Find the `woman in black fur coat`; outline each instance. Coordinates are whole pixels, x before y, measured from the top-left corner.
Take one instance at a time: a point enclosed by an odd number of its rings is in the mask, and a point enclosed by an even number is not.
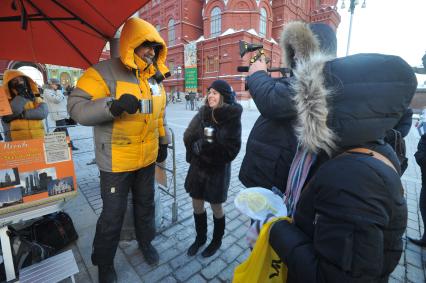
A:
[[[186,149],[186,160],[190,165],[185,182],[185,188],[192,198],[193,204],[196,233],[196,238],[194,242],[189,248],[187,254],[191,256],[195,255],[200,247],[205,244],[207,237],[207,216],[204,206],[205,201],[210,202],[213,213],[214,228],[212,241],[202,253],[203,258],[211,256],[220,248],[225,227],[225,217],[222,206],[226,199],[230,182],[231,168],[231,161],[238,155],[241,145],[241,121],[242,107],[235,101],[234,94],[229,84],[222,80],[215,80],[208,89],[206,103],[193,118],[184,134],[184,142]],[[208,132],[213,133],[210,138]]]

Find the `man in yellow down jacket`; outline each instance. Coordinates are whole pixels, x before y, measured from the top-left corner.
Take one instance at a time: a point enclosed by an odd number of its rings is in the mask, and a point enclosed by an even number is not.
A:
[[[10,70],[6,70],[3,77],[3,86],[11,106],[12,114],[2,117],[2,122],[5,133],[5,141],[11,141],[40,138],[43,138],[45,134],[43,120],[48,116],[48,107],[39,96],[39,91],[36,83],[29,77],[20,71],[12,69]]]
[[[160,82],[169,72],[165,64],[167,49],[164,41],[152,25],[140,18],[131,18],[124,25],[120,39],[120,58],[115,58],[101,62],[89,68],[79,80],[75,89],[68,98],[68,110],[72,118],[82,125],[94,126],[96,162],[100,170],[100,181],[103,210],[98,220],[93,244],[92,263],[98,266],[99,282],[116,282],[116,277],[113,262],[120,236],[124,215],[126,210],[128,190],[132,189],[134,208],[135,231],[139,246],[147,262],[152,265],[158,263],[160,257],[151,243],[155,235],[154,214],[154,186],[155,162],[163,162],[167,156],[167,138],[163,120],[166,102],[165,93]]]

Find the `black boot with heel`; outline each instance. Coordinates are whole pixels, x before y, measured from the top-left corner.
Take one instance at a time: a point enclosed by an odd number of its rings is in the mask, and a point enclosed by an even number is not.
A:
[[[194,212],[194,217],[196,233],[196,238],[194,242],[189,248],[187,254],[189,256],[194,256],[198,251],[201,246],[204,245],[207,239],[207,215],[205,210],[202,214],[195,214]]]
[[[224,234],[225,226],[225,215],[221,218],[215,218],[213,215],[214,224],[214,228],[212,241],[210,243],[202,253],[203,258],[204,257],[209,257],[215,254],[216,252],[220,247],[222,243],[222,239]]]

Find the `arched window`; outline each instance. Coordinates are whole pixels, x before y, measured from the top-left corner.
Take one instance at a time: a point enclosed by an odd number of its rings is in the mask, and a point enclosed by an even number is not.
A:
[[[211,14],[211,20],[210,24],[211,28],[211,37],[215,37],[221,34],[221,11],[219,7],[216,7],[212,9]]]
[[[259,34],[261,37],[265,37],[266,36],[267,26],[267,13],[265,8],[261,8],[260,13],[260,21]]]
[[[157,24],[155,27],[158,32],[160,32],[161,27],[160,24]]]
[[[175,24],[174,19],[170,19],[168,23],[168,44],[169,46],[173,46],[175,43]]]

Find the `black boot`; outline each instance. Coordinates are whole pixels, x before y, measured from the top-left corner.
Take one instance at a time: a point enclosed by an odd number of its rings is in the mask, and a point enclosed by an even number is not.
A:
[[[207,239],[207,215],[205,210],[202,214],[195,214],[194,212],[194,217],[196,233],[196,238],[194,242],[189,248],[187,254],[189,256],[194,256],[198,251],[201,246],[204,245]]]
[[[210,243],[202,253],[203,258],[204,257],[209,257],[215,254],[216,252],[220,247],[222,243],[222,238],[224,234],[225,226],[225,215],[221,218],[215,218],[213,215],[214,223],[214,228],[212,241]]]
[[[79,150],[77,147],[76,148],[71,140],[70,142],[70,146],[73,151]]]
[[[98,275],[99,283],[113,283],[117,282],[117,276],[113,265],[99,265],[98,268]]]
[[[146,261],[149,265],[157,265],[159,261],[159,255],[155,248],[153,247],[151,243],[142,243],[144,244],[140,244],[140,248],[144,257]]]

